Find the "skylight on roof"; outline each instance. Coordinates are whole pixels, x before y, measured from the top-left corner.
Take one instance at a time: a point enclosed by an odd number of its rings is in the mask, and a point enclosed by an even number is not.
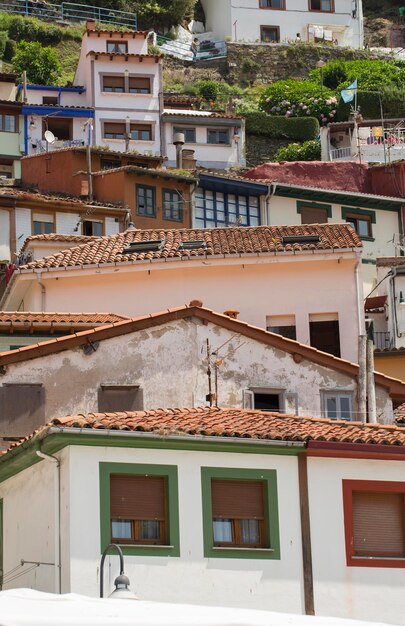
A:
[[[282,242],[284,245],[287,244],[294,244],[319,243],[320,241],[320,236],[318,235],[298,235],[296,236],[283,236],[282,238]]]
[[[194,241],[182,241],[179,245],[179,250],[194,250],[199,249],[201,248],[206,249],[207,246],[205,241],[203,240],[196,240]]]
[[[165,239],[159,239],[157,240],[151,240],[135,241],[131,243],[123,250],[123,254],[134,254],[142,252],[153,252],[160,251],[164,247]]]

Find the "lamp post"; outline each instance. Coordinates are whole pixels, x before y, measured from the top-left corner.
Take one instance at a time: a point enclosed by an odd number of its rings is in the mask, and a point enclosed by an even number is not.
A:
[[[100,598],[104,598],[104,562],[107,555],[111,548],[114,548],[118,553],[120,560],[120,575],[114,580],[115,590],[110,594],[109,598],[137,600],[139,599],[130,591],[129,586],[130,582],[124,571],[124,557],[121,548],[115,544],[109,544],[104,551],[101,558],[100,567]]]
[[[316,67],[320,69],[320,73],[321,91],[321,95],[323,98],[323,68],[326,64],[326,62],[322,60],[320,60],[316,63]]]

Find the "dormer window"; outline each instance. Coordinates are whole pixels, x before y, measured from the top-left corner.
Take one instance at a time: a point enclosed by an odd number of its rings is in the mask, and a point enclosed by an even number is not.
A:
[[[107,52],[112,53],[117,53],[126,54],[128,51],[128,45],[127,41],[107,41]]]

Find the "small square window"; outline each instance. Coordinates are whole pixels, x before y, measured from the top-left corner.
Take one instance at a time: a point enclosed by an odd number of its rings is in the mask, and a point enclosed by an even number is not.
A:
[[[51,214],[45,214],[47,213],[42,214],[34,213],[33,216],[33,235],[49,234],[54,232],[54,216]]]
[[[103,222],[99,221],[88,220],[84,220],[82,224],[82,234],[88,236],[103,236]]]
[[[285,8],[285,0],[259,0],[259,4],[260,8],[271,9],[279,9],[284,10]]]
[[[196,129],[191,127],[184,127],[182,128],[178,127],[174,127],[173,130],[173,136],[176,134],[180,133],[184,134],[185,138],[185,143],[192,143],[192,144],[196,143]]]
[[[229,145],[230,143],[229,134],[229,130],[219,130],[207,129],[207,143],[212,144]]]
[[[349,420],[353,419],[353,399],[351,393],[331,392],[325,392],[323,395],[323,401],[324,407],[323,412],[325,417],[330,419]]]
[[[309,11],[330,12],[334,12],[334,0],[309,0]]]
[[[204,538],[204,553],[205,557],[238,558],[245,556],[249,558],[271,558],[276,559],[280,558],[277,501],[277,487],[276,472],[272,470],[240,470],[225,468],[202,468],[203,514]]]
[[[261,42],[266,43],[280,43],[280,28],[277,26],[260,26],[260,34]]]
[[[114,53],[119,53],[124,54],[128,52],[128,43],[125,41],[107,41],[107,52]]]
[[[347,566],[380,567],[405,567],[405,482],[343,480],[343,496]]]
[[[137,214],[140,215],[150,217],[156,217],[156,191],[154,187],[149,187],[145,186],[137,185],[136,190],[137,197],[136,210]]]
[[[100,503],[101,525],[101,551],[110,543],[118,543],[125,554],[132,555],[140,554],[151,556],[180,556],[177,472],[176,466],[109,463],[100,463]]]
[[[367,215],[354,214],[352,215],[346,215],[346,222],[352,226],[353,228],[361,238],[372,238],[372,222],[371,217]]]
[[[183,221],[183,201],[181,195],[177,191],[173,190],[165,189],[163,192],[163,218],[167,220],[176,221]]]

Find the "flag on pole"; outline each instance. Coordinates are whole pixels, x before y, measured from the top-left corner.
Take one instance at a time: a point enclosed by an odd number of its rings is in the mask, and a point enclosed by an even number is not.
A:
[[[341,96],[344,102],[347,103],[352,102],[355,97],[357,94],[357,78],[348,88],[341,91]]]

